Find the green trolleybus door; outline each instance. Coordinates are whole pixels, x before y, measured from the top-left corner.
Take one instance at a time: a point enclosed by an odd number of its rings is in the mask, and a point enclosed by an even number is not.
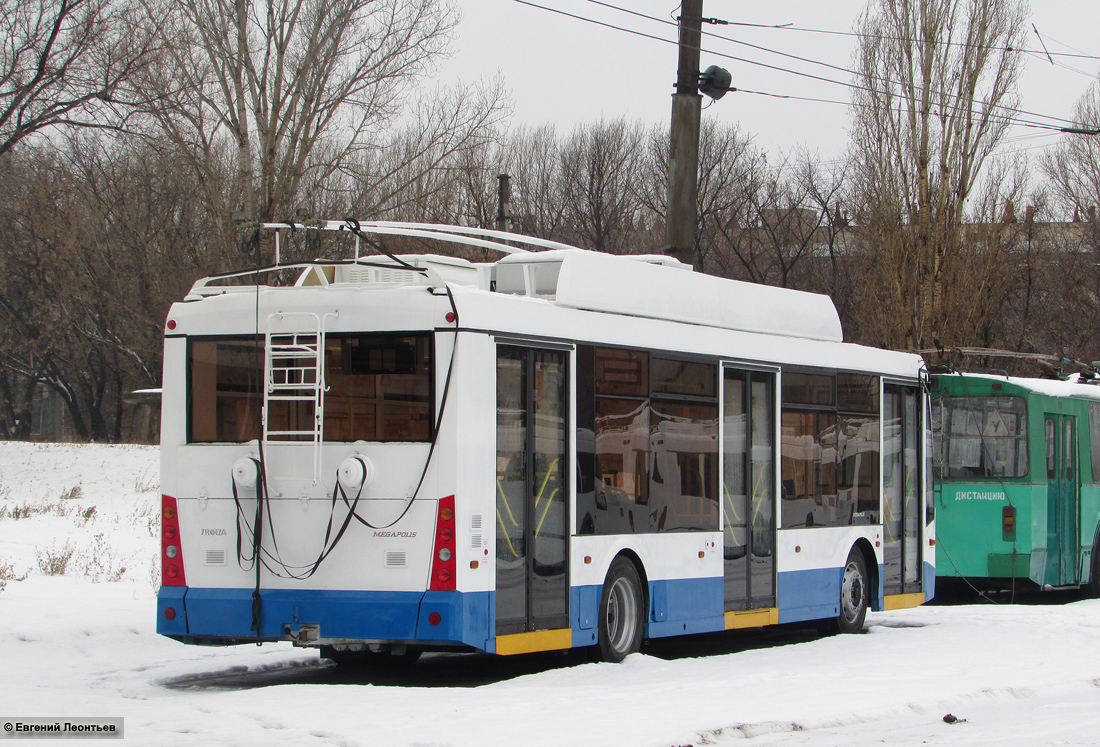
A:
[[[776,500],[774,438],[775,422],[774,373],[725,367],[723,371],[723,476],[722,484],[725,611],[771,608],[775,606],[775,570],[774,561]]]
[[[497,635],[568,627],[568,584],[566,572],[567,501],[566,492],[566,444],[568,352],[557,350],[547,350],[500,344],[497,348],[496,561],[496,631]]]
[[[1049,413],[1045,417],[1046,463],[1048,487],[1047,510],[1047,565],[1043,582],[1058,586],[1078,584],[1078,483],[1076,432],[1076,417]]]

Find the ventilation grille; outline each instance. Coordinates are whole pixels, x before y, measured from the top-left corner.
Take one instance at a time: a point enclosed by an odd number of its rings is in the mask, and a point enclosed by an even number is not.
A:
[[[205,565],[222,566],[226,565],[226,551],[223,549],[207,549],[205,555]]]
[[[385,568],[402,568],[406,566],[406,551],[402,550],[397,551],[386,551],[385,556]]]
[[[409,270],[352,266],[343,268],[343,279],[348,283],[367,284],[406,285],[424,284],[424,276],[420,273]]]

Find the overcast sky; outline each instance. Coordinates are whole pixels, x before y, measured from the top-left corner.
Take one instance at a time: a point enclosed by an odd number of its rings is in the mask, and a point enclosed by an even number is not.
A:
[[[621,117],[663,124],[669,120],[676,65],[676,0],[611,0],[607,2],[656,19],[652,20],[584,0],[530,0],[540,5],[649,35],[644,37],[533,7],[513,0],[458,0],[464,16],[455,45],[456,54],[442,64],[438,80],[470,82],[500,73],[513,96],[513,124],[554,124],[566,132],[578,123]],[[795,30],[706,25],[703,29],[726,38],[704,37],[701,68],[715,63],[731,71],[734,87],[747,91],[829,100],[843,103],[819,103],[741,92],[729,94],[720,101],[705,104],[704,117],[737,123],[770,153],[803,144],[827,159],[839,156],[847,140],[849,88],[739,61],[730,56],[848,83],[850,73],[785,57],[737,43],[742,42],[843,68],[851,68],[856,38]],[[1020,91],[1027,119],[1036,120],[1035,114],[1071,119],[1074,105],[1100,70],[1100,0],[1034,0],[1026,37],[1028,49],[1041,50],[1040,40],[1030,27],[1033,21],[1050,53],[1095,55],[1097,59],[1055,56],[1054,65],[1044,56],[1028,54]],[[752,3],[727,0],[704,0],[704,16],[736,22],[849,32],[867,0],[774,0]],[[1057,142],[1057,134],[1016,126],[1008,133],[1012,147],[1032,149]]]

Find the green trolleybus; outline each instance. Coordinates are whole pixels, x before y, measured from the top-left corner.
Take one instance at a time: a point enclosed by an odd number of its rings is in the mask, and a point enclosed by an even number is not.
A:
[[[1100,535],[1100,386],[1085,378],[1064,381],[985,374],[955,373],[933,375],[931,392],[938,529],[936,559],[937,577],[942,580],[964,580],[976,588],[1019,588],[1032,583],[1042,589],[1085,587],[1094,595],[1100,593]]]

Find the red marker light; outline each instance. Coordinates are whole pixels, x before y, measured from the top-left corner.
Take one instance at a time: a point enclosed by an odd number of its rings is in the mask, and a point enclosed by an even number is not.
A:
[[[175,619],[176,613],[174,609],[169,607],[164,610],[164,616],[166,620],[171,621]]]
[[[171,319],[167,321],[167,325],[166,325],[169,330],[173,330],[176,329],[177,324],[174,319],[173,321]]]
[[[454,313],[452,312],[447,312],[445,318],[448,323],[452,323],[455,321],[456,317]]]
[[[434,626],[438,626],[441,622],[441,615],[436,612],[431,612],[428,619],[430,625]]]

